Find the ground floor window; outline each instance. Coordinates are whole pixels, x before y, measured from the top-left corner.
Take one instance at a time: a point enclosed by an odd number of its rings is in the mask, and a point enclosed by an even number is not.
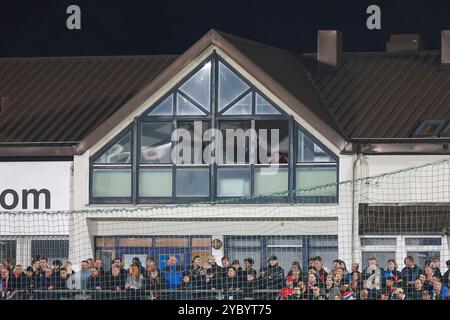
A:
[[[361,256],[363,268],[367,266],[369,258],[373,256],[377,259],[377,262],[380,267],[386,268],[388,259],[394,259],[401,269],[404,267],[404,258],[411,256],[414,258],[415,264],[422,268],[436,256],[441,260],[441,267],[445,269],[445,261],[449,259],[449,254],[447,238],[440,235],[416,236],[417,235],[391,236],[375,236],[365,236],[360,238],[362,256]]]
[[[47,257],[49,265],[52,265],[53,261],[57,260],[61,261],[62,266],[68,258],[69,254],[69,240],[57,239],[59,240],[31,240],[31,255],[34,260],[38,260],[42,257]]]
[[[0,237],[0,262],[2,262],[7,259],[11,259],[13,264],[17,263],[16,262],[16,245],[17,247],[16,240],[1,239]]]
[[[258,270],[262,267],[266,265],[269,258],[274,255],[278,258],[279,264],[287,273],[291,268],[292,262],[298,261],[302,267],[303,270],[307,270],[309,258],[320,256],[325,266],[331,266],[333,260],[338,257],[337,235],[323,235],[319,236],[225,236],[225,254],[232,259],[238,259],[242,266],[245,258],[252,258],[255,262],[254,268]]]
[[[204,262],[211,254],[211,236],[123,236],[99,236],[95,237],[95,258],[104,261],[105,271],[109,271],[110,263],[113,259],[121,259],[124,267],[128,268],[134,257],[138,257],[144,266],[147,258],[152,256],[160,269],[165,269],[168,258],[174,254],[178,259],[178,263],[184,268],[190,267],[191,259],[195,256],[200,256]]]

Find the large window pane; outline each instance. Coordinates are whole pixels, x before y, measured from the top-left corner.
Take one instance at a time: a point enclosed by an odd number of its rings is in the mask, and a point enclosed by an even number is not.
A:
[[[250,168],[218,168],[217,172],[217,196],[249,196],[251,192],[251,173]]]
[[[219,111],[221,110],[229,104],[240,95],[244,93],[249,87],[243,80],[227,67],[223,63],[219,62],[218,96],[218,107]]]
[[[198,103],[207,110],[210,110],[210,82],[211,66],[211,62],[208,62],[196,73],[181,86],[180,90]]]
[[[139,174],[139,195],[142,197],[168,197],[172,196],[172,169],[170,168],[164,169],[140,169]]]
[[[152,108],[148,115],[155,116],[171,116],[173,113],[173,95],[171,94],[156,106]]]
[[[275,107],[271,105],[268,101],[258,94],[256,94],[256,110],[255,110],[257,115],[266,115],[277,114],[281,114]]]
[[[172,122],[148,122],[146,123],[142,123],[141,132],[141,163],[171,163],[171,146]]]
[[[247,258],[250,258],[254,260],[254,263],[253,268],[257,271],[262,267],[261,262],[261,249],[260,247],[250,248],[246,248],[228,247],[230,248],[226,248],[226,255],[231,259],[230,263],[234,260],[239,260],[241,266],[245,265],[244,264],[244,260]],[[265,267],[265,262],[264,265]]]
[[[310,139],[310,138],[300,131],[298,131],[297,152],[297,162],[335,162],[331,155],[326,152],[320,147]]]
[[[441,245],[442,243],[442,238],[406,238],[405,240],[405,244],[408,245],[416,245],[420,246],[433,245]]]
[[[209,168],[176,168],[176,197],[209,197]]]
[[[279,264],[285,271],[285,276],[287,273],[291,268],[293,261],[297,261],[301,262],[302,258],[303,248],[299,247],[267,247],[267,254],[269,257],[273,255],[277,257]]]
[[[361,263],[362,268],[360,269],[366,268],[368,265],[369,260],[371,257],[375,257],[378,265],[383,268],[386,268],[387,264],[387,261],[391,259],[395,259],[395,251],[363,251],[362,254],[362,265]]]
[[[14,265],[16,261],[16,240],[6,240],[0,239],[0,263],[7,259],[11,259],[13,263]]]
[[[264,120],[255,122],[255,129],[258,135],[258,146],[257,150],[258,162],[259,164],[288,163],[289,153],[289,125],[287,120]]]
[[[203,140],[203,136],[204,132],[208,129],[208,123],[200,121],[180,121],[177,125],[178,139],[177,137],[176,156],[177,156],[176,163],[179,164],[198,164],[205,163],[203,156],[203,151],[205,147],[210,143]],[[189,139],[190,141],[190,154],[188,147],[189,143],[182,140]]]
[[[333,166],[331,167],[298,167],[296,179],[297,179],[297,189],[308,189],[318,187],[317,189],[304,192],[303,191],[297,195],[304,196],[336,196],[337,187],[336,182],[337,167]],[[326,187],[320,187],[328,184],[334,184]]]
[[[191,116],[200,115],[205,115],[204,111],[200,109],[183,96],[179,94],[177,94],[177,115],[193,115]]]
[[[223,149],[224,163],[230,164],[234,164],[249,163],[250,155],[250,145],[251,121],[221,121],[220,124],[220,128],[223,138]]]
[[[288,168],[283,168],[277,167],[275,168],[255,168],[255,195],[275,193],[279,192],[283,192],[288,190]]]
[[[95,163],[124,163],[126,164],[131,163],[131,132],[128,132],[111,147],[96,160],[95,159]]]
[[[322,248],[318,247],[313,247],[315,248],[310,248],[309,253],[309,258],[313,258],[318,256],[321,257],[323,263],[330,271],[332,267],[332,261],[338,258],[338,249],[337,247],[333,248],[326,247]],[[350,271],[350,266],[346,266]]]
[[[395,246],[396,244],[396,238],[361,238],[361,245],[364,246]]]
[[[414,263],[423,269],[425,266],[425,262],[428,260],[432,261],[431,260],[435,257],[441,258],[440,257],[440,252],[438,251],[407,251],[407,256],[412,256],[414,259]]]
[[[37,259],[41,257],[47,257],[50,265],[55,260],[59,260],[63,263],[68,259],[69,251],[69,240],[31,240],[31,255]]]
[[[117,169],[93,169],[92,196],[94,197],[131,197],[131,169]]]
[[[250,92],[244,97],[222,114],[226,115],[251,115],[252,113],[252,93]]]

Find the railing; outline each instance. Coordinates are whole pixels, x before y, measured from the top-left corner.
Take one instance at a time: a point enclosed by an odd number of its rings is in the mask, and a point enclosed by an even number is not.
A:
[[[8,300],[189,300],[193,299],[216,300],[231,300],[235,299],[250,300],[258,299],[271,300],[275,299],[280,290],[275,290],[261,289],[249,291],[244,290],[234,291],[229,291],[222,289],[191,289],[185,290],[181,289],[141,290],[125,290],[121,291],[109,290],[94,290],[90,289],[72,290],[15,290],[5,297]]]

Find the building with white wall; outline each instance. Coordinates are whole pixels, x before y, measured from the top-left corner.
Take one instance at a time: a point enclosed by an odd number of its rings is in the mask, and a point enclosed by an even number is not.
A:
[[[425,169],[417,174],[362,184],[359,179],[449,158],[450,74],[446,52],[430,52],[416,48],[397,50],[394,42],[386,53],[342,53],[342,35],[336,31],[319,31],[317,54],[297,54],[212,30],[180,56],[22,58],[0,59],[5,78],[0,84],[3,117],[0,121],[0,187],[2,259],[11,256],[23,264],[29,264],[32,256],[41,255],[78,261],[90,257],[108,260],[119,257],[128,262],[131,256],[154,257],[162,265],[170,254],[178,255],[183,264],[188,265],[192,256],[227,255],[240,259],[251,256],[261,265],[272,255],[277,255],[286,269],[296,259],[306,268],[310,257],[321,256],[329,267],[334,258],[365,263],[374,254],[382,263],[394,257],[401,267],[407,254],[422,262],[434,256],[449,260],[448,236],[433,227],[448,228],[447,193],[449,182],[445,165],[435,172]],[[264,176],[261,171],[267,166],[258,158],[252,162],[249,151],[239,163],[174,163],[169,156],[173,147],[172,132],[178,128],[203,134],[207,129],[278,129],[280,135],[278,172],[274,175]],[[367,229],[359,220],[365,213],[360,204],[380,207],[389,222],[402,205],[417,208],[429,203],[428,209],[414,210],[406,227]],[[431,217],[440,214],[434,225],[417,230],[419,211]],[[265,203],[257,196],[286,191],[284,196]],[[220,201],[240,198],[247,200],[240,202],[183,206],[191,203]],[[287,191],[318,186],[329,186],[304,193]],[[57,214],[36,213],[28,216],[20,211],[63,211]],[[222,240],[222,248],[211,248],[212,239]],[[442,42],[450,42],[450,32],[442,31]],[[235,157],[225,151],[223,160]],[[51,245],[45,241],[57,241],[53,251]],[[343,180],[356,182],[339,185]],[[172,209],[163,205],[181,205]],[[249,139],[247,150],[253,149]]]

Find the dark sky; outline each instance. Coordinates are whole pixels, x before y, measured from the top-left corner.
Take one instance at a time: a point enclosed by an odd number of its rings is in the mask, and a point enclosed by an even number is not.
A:
[[[181,1],[127,0],[116,1],[108,0],[36,0],[32,1],[14,0],[0,0],[0,56],[35,56],[147,54],[181,53],[212,28],[297,52],[310,52],[316,50],[316,34],[318,29],[336,29],[343,30],[344,51],[382,51],[390,33],[421,33],[428,49],[438,49],[440,45],[440,29],[450,29],[450,0],[413,1],[409,0],[372,1],[360,0],[312,0],[308,1],[294,0],[289,1],[277,0],[220,0],[185,0]],[[371,4],[380,5],[382,12],[382,31],[373,31],[366,29],[366,7]],[[66,27],[66,8],[71,4],[80,5],[82,12],[82,31],[69,31]]]

